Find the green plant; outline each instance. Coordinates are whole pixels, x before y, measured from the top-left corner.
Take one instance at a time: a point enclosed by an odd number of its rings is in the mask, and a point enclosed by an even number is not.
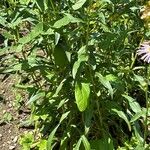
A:
[[[3,53],[11,53],[12,58],[6,61],[11,66],[0,69],[5,73],[12,73],[16,72],[29,81],[25,83],[21,82],[15,87],[28,91],[29,95],[29,99],[27,103],[31,109],[31,113],[29,121],[35,124],[34,136],[31,140],[35,147],[39,148],[39,144],[42,140],[44,146],[47,145],[47,150],[56,149],[65,150],[69,149],[71,150],[86,149],[86,150],[103,148],[108,150],[129,148],[127,149],[145,149],[148,147],[147,136],[148,131],[147,128],[149,123],[148,118],[149,114],[148,109],[148,89],[149,79],[146,74],[146,64],[139,62],[135,51],[142,40],[149,38],[143,22],[140,18],[140,8],[145,4],[141,1],[131,0],[124,1],[118,0],[98,0],[58,1],[46,0],[42,1],[38,0],[21,0],[17,1],[13,0],[1,5],[1,17],[2,33],[5,38],[5,44],[1,51]],[[36,141],[35,137],[39,132],[43,135]],[[142,85],[146,86],[146,90]],[[145,127],[145,132],[142,131]]]
[[[13,120],[13,117],[11,113],[7,112],[5,112],[1,118],[0,120],[0,124],[7,123],[11,123],[9,122]]]

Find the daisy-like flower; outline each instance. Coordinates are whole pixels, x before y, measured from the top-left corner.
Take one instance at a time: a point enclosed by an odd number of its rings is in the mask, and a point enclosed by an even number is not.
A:
[[[145,62],[150,63],[150,44],[149,46],[150,43],[148,42],[143,42],[140,46],[138,50],[137,51],[137,55],[141,56],[141,59]]]

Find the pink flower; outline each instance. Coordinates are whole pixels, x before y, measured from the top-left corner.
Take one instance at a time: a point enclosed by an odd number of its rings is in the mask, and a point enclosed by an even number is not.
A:
[[[137,55],[141,56],[141,59],[145,62],[150,63],[150,44],[149,46],[150,43],[148,42],[143,42],[140,46],[140,47],[137,51]]]

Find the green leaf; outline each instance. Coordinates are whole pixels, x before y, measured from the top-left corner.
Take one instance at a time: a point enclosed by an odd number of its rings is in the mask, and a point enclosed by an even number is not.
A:
[[[46,150],[47,140],[41,140],[39,144],[37,145],[39,148],[39,150]]]
[[[52,142],[54,138],[54,136],[60,124],[58,124],[53,130],[50,134],[47,142],[47,150],[52,150]]]
[[[22,17],[18,17],[16,14],[15,18],[10,22],[12,23],[8,23],[8,26],[13,29],[14,28],[20,24],[21,24],[23,20],[22,21]]]
[[[21,138],[19,142],[21,146],[22,144],[23,148],[21,149],[26,150],[30,150],[31,148],[32,143],[33,145],[34,139],[33,133],[29,132],[29,133],[24,134]]]
[[[82,139],[83,145],[84,143],[85,150],[91,150],[90,144],[85,136],[86,135],[82,135],[81,137]]]
[[[90,129],[92,123],[90,122],[92,122],[93,112],[93,111],[92,107],[88,107],[85,111],[84,113],[84,117],[85,131],[85,135],[87,135]]]
[[[87,61],[88,59],[87,49],[86,46],[83,46],[79,49],[78,54],[78,61],[82,62],[83,61]]]
[[[72,73],[73,78],[75,79],[77,73],[81,63],[80,61],[76,61],[73,66]]]
[[[86,61],[84,62],[88,61],[88,56],[86,46],[83,46],[79,49],[78,54],[78,60],[74,63],[72,71],[73,78],[75,79],[77,73],[81,64],[81,62],[82,62]]]
[[[145,91],[147,89],[145,89],[147,84],[145,80],[142,76],[136,75],[134,73],[135,80],[139,82],[141,86],[141,89]]]
[[[108,74],[107,76],[106,74],[106,80],[111,81],[116,81],[117,79],[117,77],[112,74]]]
[[[60,34],[56,32],[55,33],[55,45],[57,45],[60,39]]]
[[[63,99],[59,102],[59,103],[57,107],[57,109],[59,109],[69,100]]]
[[[10,32],[7,31],[4,31],[3,34],[4,37],[8,39],[13,39],[14,38],[14,34],[13,36]]]
[[[13,118],[12,114],[9,112],[7,112],[3,114],[3,118],[4,122],[9,122],[14,119]]]
[[[75,10],[76,10],[82,7],[86,1],[87,0],[79,0],[71,7]]]
[[[20,38],[18,42],[22,44],[25,44],[31,41],[41,34],[43,30],[43,23],[38,23],[28,35],[21,38]]]
[[[98,150],[116,150],[114,148],[113,141],[110,137],[106,136],[103,138],[98,140],[94,140],[90,141],[91,147],[91,149]]]
[[[70,14],[66,13],[64,14],[69,18],[71,23],[76,23],[83,22],[83,20],[79,18],[74,17]]]
[[[131,108],[133,112],[137,113],[137,112],[141,111],[141,107],[140,106],[136,101],[136,100],[131,97],[127,95],[122,95],[123,97],[127,99]]]
[[[104,87],[108,89],[109,93],[110,94],[112,99],[113,99],[113,90],[111,85],[109,81],[99,73],[97,71],[96,73],[97,78],[98,76],[100,83],[101,81],[101,85],[102,83]]]
[[[67,112],[63,114],[62,115],[60,119],[59,123],[53,130],[50,134],[47,142],[47,150],[52,150],[52,142],[54,138],[54,136],[58,128],[62,122],[68,115],[70,112],[69,110],[68,112]]]
[[[130,121],[131,123],[134,122],[141,117],[144,117],[146,112],[144,108],[143,110],[138,112],[132,117]]]
[[[81,19],[73,17],[71,14],[65,13],[65,16],[59,20],[54,23],[53,27],[56,28],[60,28],[69,24],[70,23],[74,23],[83,22]]]
[[[66,16],[63,17],[63,18],[55,22],[53,26],[55,28],[60,28],[64,26],[65,26],[70,23],[70,19]]]
[[[115,109],[112,109],[112,111],[116,112],[120,118],[121,118],[127,123],[129,130],[130,132],[131,130],[131,126],[129,121],[128,120],[128,119],[123,111],[119,111]]]
[[[47,2],[44,0],[40,1],[42,0],[36,0],[36,3],[40,11],[43,12],[47,9],[47,4],[46,6]]]
[[[65,79],[63,79],[57,88],[55,94],[54,93],[53,97],[59,96],[58,95],[61,90],[63,86],[65,81],[67,80]]]
[[[54,55],[55,64],[60,67],[63,68],[67,66],[69,62],[67,56],[65,52],[65,51],[64,47],[65,48],[63,45],[59,44],[58,43],[55,47],[53,55]]]
[[[53,35],[54,34],[54,30],[50,28],[46,31],[44,31],[43,30],[42,35]]]
[[[0,17],[0,24],[5,27],[6,25],[7,27],[7,22],[5,18],[1,16]]]
[[[20,4],[28,5],[30,1],[31,0],[19,0]]]
[[[80,138],[77,143],[75,147],[75,148],[72,149],[74,150],[79,150],[80,149],[81,141],[82,143],[82,138]]]
[[[32,95],[30,99],[26,104],[26,105],[30,104],[39,99],[43,98],[45,96],[45,92],[41,92],[33,96]]]
[[[70,112],[69,110],[68,112],[67,112],[63,114],[62,115],[59,122],[61,124],[62,121],[67,117]]]
[[[76,82],[75,87],[75,97],[76,101],[79,111],[83,112],[87,107],[88,105],[90,93],[90,84],[88,83],[80,83]]]

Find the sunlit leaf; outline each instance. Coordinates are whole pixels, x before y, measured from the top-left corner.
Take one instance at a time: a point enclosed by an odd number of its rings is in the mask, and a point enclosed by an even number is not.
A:
[[[138,112],[131,118],[130,122],[134,122],[140,118],[140,117],[144,117],[146,112],[145,109],[141,109],[143,110]]]
[[[64,17],[63,18],[59,20],[54,23],[54,28],[60,28],[70,23],[70,19],[66,16]]]
[[[69,110],[68,112],[67,112],[63,114],[62,115],[59,122],[60,123],[67,117],[70,112]]]
[[[47,140],[41,140],[39,144],[38,143],[39,150],[46,150]]]
[[[86,150],[91,150],[90,144],[85,136],[86,135],[83,135],[81,136],[83,144]]]
[[[89,102],[90,90],[90,84],[88,83],[80,83],[76,82],[75,87],[75,97],[78,108],[81,112],[85,110],[87,107]]]
[[[86,1],[87,0],[79,0],[71,7],[75,10],[76,10],[82,7]]]
[[[137,112],[141,111],[141,107],[140,106],[136,101],[136,100],[131,97],[127,95],[122,95],[123,97],[127,99],[131,108],[133,112],[137,113]]]
[[[121,118],[127,123],[129,130],[130,132],[131,130],[131,126],[129,121],[127,117],[123,111],[120,111],[116,109],[112,109],[112,111],[116,112],[120,118]]]
[[[19,1],[21,4],[28,5],[31,0],[19,0]]]
[[[141,90],[142,88],[145,92],[145,90],[147,84],[145,80],[142,76],[136,75],[134,73],[135,80],[139,82],[141,86]]]
[[[74,63],[72,71],[73,78],[75,78],[81,64],[81,62],[87,61],[88,60],[88,56],[86,46],[83,46],[79,49],[78,54],[78,60]]]
[[[29,34],[19,39],[19,43],[24,44],[25,44],[31,41],[41,34],[43,30],[43,23],[38,23]]]
[[[54,23],[53,27],[56,28],[60,28],[69,24],[70,23],[74,23],[83,22],[81,19],[73,17],[71,14],[65,13],[65,16],[59,20]]]
[[[52,96],[55,97],[56,97],[61,90],[63,86],[65,81],[67,80],[65,79],[63,79],[57,88],[54,95]]]
[[[4,26],[4,28],[7,24],[6,25],[7,22],[5,18],[1,16],[0,17],[0,24]]]
[[[113,90],[111,85],[109,81],[99,73],[97,71],[96,74],[97,78],[98,77],[100,82],[102,83],[105,88],[107,88],[110,94],[112,99],[113,99]]]
[[[73,66],[72,75],[75,80],[75,78],[81,63],[80,61],[76,61]]]
[[[75,147],[75,148],[72,149],[74,150],[79,150],[80,149],[81,141],[82,143],[82,138],[80,138],[77,143]]]
[[[25,104],[27,105],[32,103],[36,101],[37,100],[41,99],[45,96],[45,92],[42,92],[38,93],[36,95],[32,96],[31,97],[27,103]]]

